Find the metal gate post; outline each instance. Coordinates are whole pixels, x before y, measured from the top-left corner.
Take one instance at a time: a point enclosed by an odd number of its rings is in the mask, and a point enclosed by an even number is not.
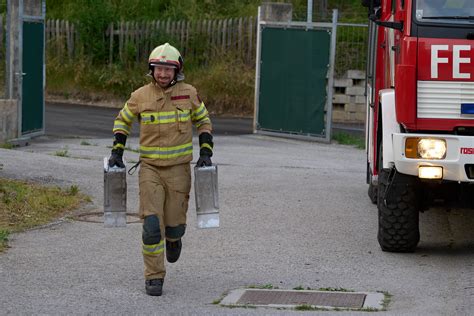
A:
[[[257,22],[256,55],[256,63],[255,82],[255,86],[254,109],[254,116],[253,129],[253,133],[257,133],[258,116],[259,98],[260,88],[259,90],[260,84],[260,76],[261,54],[261,6],[258,7]]]
[[[328,77],[327,105],[326,120],[326,135],[325,139],[328,143],[331,141],[332,127],[332,110],[333,106],[332,101],[333,101],[334,79],[335,60],[336,52],[337,30],[338,14],[338,10],[334,8],[332,16],[332,27],[331,40],[330,57],[330,61]]]

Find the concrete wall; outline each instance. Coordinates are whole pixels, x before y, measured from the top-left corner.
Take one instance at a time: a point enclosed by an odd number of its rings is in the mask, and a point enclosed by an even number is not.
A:
[[[42,0],[41,1],[37,0],[23,0],[23,7],[24,13],[25,15],[36,16],[42,16]]]
[[[6,100],[0,99],[0,144],[6,142],[11,139],[17,138],[18,132],[18,113],[17,100],[12,99]]]
[[[269,21],[288,22],[292,21],[292,3],[280,3],[266,2],[261,4],[261,20],[265,21]]]
[[[357,70],[349,70],[343,77],[334,80],[333,101],[333,122],[340,123],[356,123],[354,124],[364,123],[366,118],[366,106],[365,87],[366,83],[365,78],[365,72]]]

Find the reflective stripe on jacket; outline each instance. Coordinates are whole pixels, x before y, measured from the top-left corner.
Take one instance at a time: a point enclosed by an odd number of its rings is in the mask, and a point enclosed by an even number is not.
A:
[[[140,159],[157,166],[169,166],[188,162],[192,160],[192,124],[195,124],[198,130],[213,130],[209,114],[204,104],[199,98],[194,87],[179,81],[177,84],[165,90],[152,83],[144,86],[135,91],[119,113],[114,122],[113,133],[119,132],[126,135],[130,135],[133,119],[138,118],[140,125]]]

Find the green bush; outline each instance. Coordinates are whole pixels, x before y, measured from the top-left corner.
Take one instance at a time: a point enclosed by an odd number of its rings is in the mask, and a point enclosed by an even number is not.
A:
[[[116,20],[108,5],[109,1],[105,0],[82,0],[80,1],[74,1],[71,5],[72,10],[71,15],[71,20],[76,22],[78,34],[84,49],[84,51],[88,56],[92,56],[93,62],[100,63],[106,62],[108,56],[107,52],[108,44],[105,38],[105,32],[111,22]]]

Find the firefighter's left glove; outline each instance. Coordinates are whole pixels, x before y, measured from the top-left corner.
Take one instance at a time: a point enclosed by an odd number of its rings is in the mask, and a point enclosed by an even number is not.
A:
[[[210,158],[212,157],[213,151],[213,143],[212,139],[213,139],[211,134],[206,132],[204,132],[199,135],[200,153],[200,157],[196,164],[197,167],[212,166],[212,162]]]
[[[124,150],[121,148],[115,148],[117,149],[112,149],[111,155],[109,159],[109,167],[113,167],[116,166],[120,168],[125,168],[125,166],[123,162],[123,154]]]

